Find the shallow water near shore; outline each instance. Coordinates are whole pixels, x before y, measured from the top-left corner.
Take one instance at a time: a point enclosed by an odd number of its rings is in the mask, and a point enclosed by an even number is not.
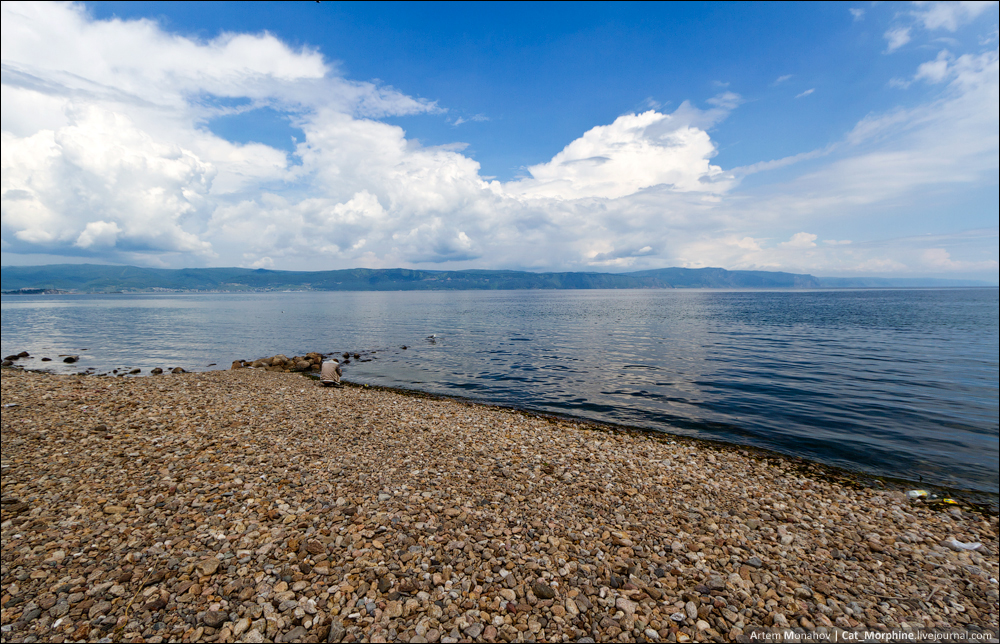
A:
[[[996,494],[998,483],[998,289],[789,291],[476,291],[26,296],[2,296],[2,354],[30,351],[22,366],[61,372],[182,366],[189,370],[228,368],[232,360],[311,352],[360,352],[363,358],[344,366],[345,378],[355,382],[406,388],[710,439],[752,445],[855,470]],[[76,364],[63,364],[59,355],[80,355]]]

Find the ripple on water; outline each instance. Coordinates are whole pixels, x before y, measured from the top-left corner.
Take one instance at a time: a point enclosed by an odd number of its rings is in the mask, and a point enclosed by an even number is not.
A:
[[[936,290],[728,292],[716,291],[508,291],[69,296],[2,296],[2,354],[30,351],[26,366],[64,372],[182,366],[191,371],[264,355],[377,350],[373,360],[346,365],[344,377],[358,382],[400,387],[752,445],[875,473],[995,493],[998,486],[998,294],[997,289],[942,289]],[[79,364],[39,361],[60,354],[79,354]]]

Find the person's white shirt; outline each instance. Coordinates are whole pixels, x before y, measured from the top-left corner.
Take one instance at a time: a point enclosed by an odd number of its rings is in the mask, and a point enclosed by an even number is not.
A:
[[[321,368],[321,376],[320,378],[323,384],[340,384],[342,374],[342,370],[338,360],[336,359],[330,359],[323,362]]]

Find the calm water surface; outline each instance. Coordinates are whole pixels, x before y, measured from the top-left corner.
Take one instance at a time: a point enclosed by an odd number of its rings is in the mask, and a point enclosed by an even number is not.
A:
[[[853,469],[996,494],[998,486],[998,289],[942,289],[936,290],[794,291],[474,291],[58,296],[2,296],[2,355],[27,350],[34,356],[25,366],[67,372],[181,366],[189,370],[227,368],[233,359],[308,352],[375,351],[373,360],[346,365],[345,377],[351,381],[408,388],[688,435],[754,445]],[[81,361],[71,366],[58,361],[58,354],[79,354]]]

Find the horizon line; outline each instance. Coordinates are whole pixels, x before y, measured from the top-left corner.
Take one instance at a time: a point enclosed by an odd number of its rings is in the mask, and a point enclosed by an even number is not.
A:
[[[627,275],[644,272],[670,270],[700,271],[705,270],[720,270],[733,273],[764,273],[794,275],[823,279],[873,279],[896,280],[925,280],[979,282],[982,286],[1000,286],[1000,282],[993,282],[981,279],[965,277],[917,275],[913,276],[893,276],[866,274],[844,275],[818,275],[787,270],[773,270],[749,268],[739,269],[729,269],[717,266],[695,267],[671,266],[656,268],[647,268],[617,272],[594,270],[541,270],[498,268],[478,268],[440,269],[400,267],[381,268],[359,267],[310,270],[302,270],[275,268],[232,266],[186,267],[177,268],[146,266],[131,264],[94,263],[82,262],[76,263],[13,265],[0,265],[0,269],[26,269],[65,266],[101,266],[170,271],[199,270],[243,270],[256,272],[289,273],[320,273],[361,270],[378,271],[395,271],[399,270],[418,271],[433,273],[453,273],[474,271],[522,273],[537,275],[552,274],[570,274]]]

